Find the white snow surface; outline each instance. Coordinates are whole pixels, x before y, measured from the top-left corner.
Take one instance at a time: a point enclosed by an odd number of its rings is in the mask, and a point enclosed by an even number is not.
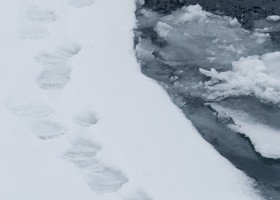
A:
[[[280,135],[279,131],[275,129],[256,120],[246,112],[238,110],[234,110],[230,108],[224,107],[214,103],[209,103],[216,111],[220,113],[224,113],[233,119],[236,125],[230,125],[231,128],[240,132],[247,136],[252,142],[256,151],[260,153],[264,157],[276,159],[280,159],[280,148],[279,144],[280,140]]]
[[[155,83],[141,74],[133,49],[133,29],[135,25],[134,9],[135,2],[128,0],[60,0],[12,0],[0,2],[0,52],[0,89],[1,95],[0,102],[1,136],[0,145],[0,200],[7,200],[119,200],[186,200],[256,200],[261,198],[253,188],[253,182],[217,153],[198,133],[177,107],[173,105],[165,92]]]

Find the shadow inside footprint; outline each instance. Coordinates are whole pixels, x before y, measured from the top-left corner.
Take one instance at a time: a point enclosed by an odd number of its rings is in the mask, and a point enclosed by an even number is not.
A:
[[[70,58],[77,54],[81,51],[81,47],[76,44],[72,44],[74,45],[65,45],[58,48],[55,52],[51,53],[43,53],[36,57],[37,62],[45,66],[45,68],[38,78],[37,77],[37,82],[39,86],[43,89],[48,90],[61,90],[67,85],[71,78],[71,74],[72,70],[71,65],[69,61]]]
[[[55,112],[50,108],[37,102],[31,102],[23,100],[19,100],[13,101],[12,100],[6,104],[9,111],[16,116],[21,118],[26,121],[26,122],[29,126],[34,134],[41,139],[49,139],[61,136],[62,135],[66,134],[67,130],[67,129],[57,122],[53,121],[52,119]]]
[[[77,8],[82,8],[90,6],[94,4],[95,0],[69,0],[69,3],[73,6]]]
[[[99,120],[97,115],[95,114],[97,113],[91,112],[86,112],[88,113],[81,114],[74,119],[77,124],[84,127],[89,127],[98,123]]]
[[[118,191],[122,186],[124,184],[128,182],[128,180],[121,171],[116,170],[100,165],[98,170],[90,173],[90,172],[86,174],[87,181],[90,187],[94,192],[98,194],[102,194],[114,192]]]
[[[58,137],[63,135],[67,133],[68,130],[65,128],[60,124],[56,122],[52,121],[35,121],[31,124],[31,128],[34,133],[41,139],[50,139]]]
[[[45,23],[45,24],[53,22],[57,20],[57,16],[54,11],[44,8],[42,8],[37,6],[33,6],[29,8],[26,13],[26,18],[33,21],[40,23]]]
[[[103,165],[96,157],[97,152],[101,150],[101,146],[97,144],[91,142],[87,140],[79,140],[74,143],[72,149],[65,153],[64,159],[71,162],[81,169],[84,176],[89,186],[94,192],[99,194],[108,193],[114,192],[120,189],[128,180],[121,171],[109,168]]]
[[[37,80],[37,82],[40,87],[41,88],[47,90],[58,90],[62,89],[67,85],[71,78],[71,74],[72,70],[71,67],[67,67],[63,66],[65,67],[49,67],[44,70],[43,71],[40,75]]]
[[[73,145],[72,149],[67,152],[64,157],[65,159],[73,162],[77,164],[79,163],[79,161],[87,159],[92,159],[97,153],[97,152],[101,150],[103,148],[98,144],[96,144],[90,141],[83,139],[78,139]]]
[[[81,46],[77,45],[78,44],[75,44],[71,45],[65,45],[57,48],[54,52],[50,53],[43,53],[37,56],[36,59],[37,62],[45,66],[52,65],[60,66],[65,64],[68,60],[68,59],[77,54],[81,51]]]

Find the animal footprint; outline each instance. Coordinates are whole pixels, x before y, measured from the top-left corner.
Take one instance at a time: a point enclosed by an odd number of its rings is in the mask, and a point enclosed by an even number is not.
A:
[[[38,25],[29,25],[31,26],[21,27],[19,30],[20,37],[24,39],[43,39],[49,36],[50,35],[48,31],[45,27]]]
[[[57,16],[54,11],[45,8],[41,8],[37,6],[33,6],[28,9],[26,13],[26,18],[35,22],[42,23],[46,24],[49,23],[56,21],[57,17]]]
[[[54,52],[50,53],[43,53],[36,57],[37,62],[38,62],[43,65],[58,65],[60,66],[65,64],[68,60],[68,59],[77,54],[81,51],[81,46],[77,45],[78,44],[75,44],[71,45],[65,45],[58,48]]]
[[[70,80],[71,73],[72,71],[71,67],[48,67],[41,73],[37,80],[38,85],[43,89],[49,90],[58,90],[62,89],[67,85]]]
[[[123,174],[121,171],[112,169],[107,167],[105,167],[101,164],[97,164],[95,167],[97,168],[91,172],[86,173],[86,175],[87,181],[90,187],[94,192],[98,194],[102,194],[114,192],[118,191],[122,186],[124,184],[128,182],[128,180]]]
[[[67,133],[68,130],[58,123],[53,121],[36,121],[32,123],[31,126],[32,131],[41,139],[50,139],[58,137]]]
[[[97,160],[96,155],[101,149],[101,146],[93,143],[87,140],[81,139],[74,143],[72,148],[64,155],[64,159],[75,164],[79,168],[80,168],[89,186],[94,192],[98,194],[109,193],[114,192],[120,189],[128,180],[121,171],[117,170],[104,166],[101,162]]]
[[[98,123],[99,120],[97,116],[94,112],[89,112],[82,114],[78,116],[74,119],[77,124],[84,127],[89,127],[93,125]]]
[[[94,4],[95,0],[69,0],[69,3],[73,6],[77,8],[82,8],[90,6],[93,4]]]
[[[67,129],[57,122],[56,122],[52,119],[54,114],[54,111],[46,106],[41,105],[33,102],[21,101],[17,101],[19,102],[9,102],[8,105],[8,109],[16,116],[21,118],[26,121],[29,126],[34,134],[41,139],[49,139],[57,137],[66,134],[67,130]]]
[[[43,89],[48,90],[61,90],[67,85],[71,78],[72,68],[69,62],[69,59],[80,52],[82,48],[78,45],[66,45],[68,46],[63,46],[57,49],[55,52],[51,53],[44,53],[36,57],[37,62],[45,66],[45,68],[38,78],[37,81],[38,85]]]
[[[97,152],[101,150],[103,148],[98,144],[96,144],[84,139],[78,139],[73,145],[72,149],[68,151],[65,155],[65,159],[66,159],[73,162],[77,164],[79,164],[81,160],[81,158],[86,158],[90,159],[94,157],[97,153]]]

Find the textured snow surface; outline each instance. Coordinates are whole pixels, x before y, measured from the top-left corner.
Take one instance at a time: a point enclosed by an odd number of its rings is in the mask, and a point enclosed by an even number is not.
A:
[[[12,0],[0,2],[0,69],[0,117],[1,121],[0,144],[0,199],[7,200],[119,200],[183,200],[187,199],[198,200],[256,200],[260,198],[253,188],[253,182],[222,157],[206,142],[202,139],[192,125],[169,99],[159,86],[141,74],[133,50],[133,29],[135,25],[134,2],[130,0],[60,0]],[[186,14],[182,20],[192,18]]]

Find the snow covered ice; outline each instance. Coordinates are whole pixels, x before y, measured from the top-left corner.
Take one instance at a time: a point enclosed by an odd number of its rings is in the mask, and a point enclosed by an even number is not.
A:
[[[0,146],[0,199],[7,200],[122,200],[183,200],[187,199],[198,200],[257,200],[263,198],[254,187],[255,182],[244,173],[237,169],[202,138],[192,124],[172,102],[163,89],[141,73],[133,51],[133,30],[136,23],[135,14],[135,2],[130,0],[62,0],[13,0],[0,2],[0,53],[0,90],[1,94],[0,103],[1,135]],[[243,45],[252,45],[256,52],[261,51],[258,47],[266,43],[266,37],[253,35],[238,28],[228,28],[241,38],[250,37]],[[190,14],[182,15],[182,23],[187,20],[206,20],[211,15],[196,7],[186,8],[186,12],[198,12],[194,15]],[[238,54],[237,50],[233,57],[225,51],[223,59],[217,58],[218,62],[230,63]],[[161,26],[162,37],[173,34],[169,26]],[[201,46],[193,52],[193,57],[197,60],[199,52],[205,47]],[[145,46],[152,44],[147,41],[139,48],[146,54]],[[161,52],[163,58],[167,58],[170,48]],[[176,21],[166,18],[163,23],[172,22],[172,26],[176,26]],[[231,26],[240,26],[233,21]],[[177,44],[180,36],[173,41]],[[217,43],[223,46],[223,40]],[[218,21],[225,23],[218,16]],[[250,42],[257,40],[256,45]],[[180,64],[175,56],[176,64]],[[231,36],[225,37],[232,40]]]

